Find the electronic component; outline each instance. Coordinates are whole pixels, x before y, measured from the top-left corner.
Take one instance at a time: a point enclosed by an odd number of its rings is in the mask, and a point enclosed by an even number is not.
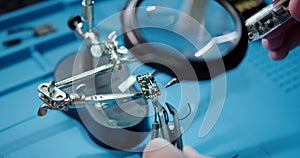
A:
[[[177,110],[170,104],[166,102],[166,105],[170,113],[173,117],[173,125],[168,124],[170,123],[168,114],[166,110],[163,106],[158,100],[158,97],[161,93],[156,81],[154,77],[153,76],[159,72],[155,71],[151,73],[145,73],[137,76],[136,79],[142,91],[145,98],[151,100],[155,113],[154,117],[155,117],[154,121],[152,124],[152,136],[151,134],[152,139],[159,137],[159,129],[160,131],[161,137],[171,142],[175,145],[180,149],[183,150],[182,141],[180,128]],[[177,82],[177,79],[172,79],[167,85],[171,86],[172,82]]]
[[[291,16],[288,9],[289,0],[277,0],[267,6],[257,13],[249,18],[246,22],[246,26],[248,30],[248,33],[249,41],[254,41],[264,37],[275,29],[283,24],[290,19],[291,19]]]
[[[160,90],[153,76],[149,73],[145,73],[145,74],[138,75],[136,78],[138,83],[139,83],[139,85],[146,99],[151,98],[149,99],[156,97],[160,95]]]

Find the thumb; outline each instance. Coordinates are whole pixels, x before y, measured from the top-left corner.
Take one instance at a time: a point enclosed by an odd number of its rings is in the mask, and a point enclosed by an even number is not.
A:
[[[156,138],[156,139],[151,140],[147,145],[144,150],[143,154],[143,158],[183,158],[185,157],[183,153],[175,147],[169,142],[165,140],[160,138]]]
[[[291,50],[297,46],[300,45],[300,32],[299,27],[300,29],[300,24],[298,23],[299,24],[294,24],[288,31],[285,36],[284,41],[281,47],[277,48],[278,49],[271,50],[270,55],[269,53],[270,58],[275,59],[281,59],[285,57],[289,52]]]
[[[289,10],[293,18],[297,20],[299,23],[300,21],[300,0],[291,0],[289,3]]]

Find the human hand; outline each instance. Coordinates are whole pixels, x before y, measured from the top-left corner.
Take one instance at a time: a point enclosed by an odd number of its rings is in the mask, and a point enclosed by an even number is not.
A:
[[[293,19],[289,21],[285,24],[281,26],[268,35],[262,39],[262,44],[265,48],[270,50],[269,55],[270,59],[277,60],[285,58],[288,54],[290,50],[291,50],[300,44],[300,0],[290,0],[289,5],[289,10]]]
[[[211,158],[203,155],[202,155],[195,150],[191,147],[189,146],[185,146],[183,150],[183,152],[178,149],[169,142],[165,140],[160,138],[157,138],[150,141],[145,148],[143,154],[143,158]]]

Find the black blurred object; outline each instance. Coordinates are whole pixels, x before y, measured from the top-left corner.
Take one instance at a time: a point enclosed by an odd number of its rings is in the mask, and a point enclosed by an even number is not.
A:
[[[17,38],[13,39],[7,40],[3,42],[3,45],[7,46],[11,46],[21,43],[22,40],[20,38]]]
[[[68,25],[70,29],[71,28],[73,30],[75,30],[78,24],[82,22],[81,16],[77,15],[72,16],[68,21]]]
[[[267,5],[267,3],[263,0],[226,0],[228,1],[232,4],[237,8],[237,10],[241,12],[245,19],[249,19],[248,18],[256,13]]]
[[[3,45],[6,46],[13,46],[19,44],[24,40],[34,37],[38,37],[46,35],[50,33],[52,33],[56,31],[56,28],[51,24],[44,24],[34,27],[28,27],[14,28],[7,30],[7,35],[11,35],[19,33],[26,31],[30,31],[33,33],[29,36],[25,36],[27,37],[22,36],[10,39],[7,40],[3,42]]]
[[[36,3],[44,1],[45,0],[8,0],[10,1],[6,0],[0,0],[0,15],[3,14],[19,9]]]

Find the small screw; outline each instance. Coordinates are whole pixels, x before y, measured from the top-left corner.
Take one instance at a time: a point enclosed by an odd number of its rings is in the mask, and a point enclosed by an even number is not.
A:
[[[56,98],[58,99],[62,99],[64,97],[62,95],[58,95]]]
[[[108,104],[106,103],[97,103],[94,105],[97,110],[102,110],[108,107]]]
[[[116,127],[117,126],[117,122],[114,120],[109,120],[107,123],[108,125],[112,127]]]
[[[48,86],[47,85],[43,85],[42,84],[41,89],[48,90]]]

